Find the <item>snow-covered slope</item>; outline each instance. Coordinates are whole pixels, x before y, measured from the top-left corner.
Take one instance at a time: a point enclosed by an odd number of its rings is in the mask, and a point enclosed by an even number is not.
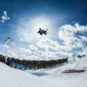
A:
[[[76,74],[77,73],[71,74],[64,74],[59,72],[62,70],[72,68],[73,66],[75,67],[76,65],[74,64],[78,64],[78,63],[73,64],[69,65],[71,64],[67,64],[59,68],[52,69],[46,70],[40,70],[37,72],[41,72],[43,71],[44,73],[48,73],[48,75],[42,76],[36,76],[30,72],[29,73],[16,69],[11,68],[8,66],[2,63],[0,63],[0,87],[78,87],[76,86],[81,87],[86,87],[87,85],[87,71],[82,73]],[[85,56],[84,61],[80,62],[81,64],[78,65],[80,65],[84,64],[85,65],[81,67],[83,68],[84,66],[85,68],[87,67],[86,64],[87,66],[86,62],[87,64],[86,59],[87,59]]]

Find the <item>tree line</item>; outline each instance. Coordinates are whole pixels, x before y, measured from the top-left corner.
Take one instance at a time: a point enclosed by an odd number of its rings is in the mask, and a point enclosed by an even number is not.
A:
[[[14,68],[23,69],[23,70],[28,69],[43,69],[55,67],[57,66],[65,63],[68,62],[68,58],[61,59],[53,60],[24,60],[16,59],[12,57],[6,57],[8,58],[4,57],[6,56],[0,55],[0,62],[2,62]]]

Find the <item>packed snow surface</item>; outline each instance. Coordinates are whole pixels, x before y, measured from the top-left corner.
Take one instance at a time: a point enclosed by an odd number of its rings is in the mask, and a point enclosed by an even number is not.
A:
[[[14,69],[2,63],[0,63],[0,87],[78,87],[76,86],[81,87],[87,87],[87,65],[86,67],[87,63],[86,65],[87,61],[85,57],[81,63],[79,60],[79,64],[77,63],[69,63],[65,65],[60,67],[61,68],[56,68],[43,70],[29,71],[24,71],[26,72],[16,69]],[[69,74],[70,73],[65,74],[60,72],[67,69],[72,69],[74,68],[79,68],[77,69],[84,68],[86,69],[86,71],[85,72],[79,73],[71,73]],[[79,65],[83,65],[82,67]]]

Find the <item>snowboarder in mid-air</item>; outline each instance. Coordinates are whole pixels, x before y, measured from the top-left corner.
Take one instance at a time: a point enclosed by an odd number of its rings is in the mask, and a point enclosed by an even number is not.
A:
[[[47,30],[49,29],[45,30],[42,30],[40,27],[39,30],[37,33],[39,33],[41,35],[47,35]]]

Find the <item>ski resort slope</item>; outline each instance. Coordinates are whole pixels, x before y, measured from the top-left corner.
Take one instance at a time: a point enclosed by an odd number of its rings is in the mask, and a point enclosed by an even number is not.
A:
[[[66,74],[59,74],[57,73],[57,69],[53,71],[52,69],[52,72],[56,72],[55,73],[45,76],[40,77],[38,76],[33,75],[29,73],[27,73],[23,71],[16,69],[11,68],[8,66],[2,63],[0,63],[0,87],[86,87],[87,85],[87,72],[86,72],[82,74],[82,73],[78,75],[79,74],[70,74],[72,75],[68,74],[70,75]],[[74,78],[71,77],[74,76]]]

